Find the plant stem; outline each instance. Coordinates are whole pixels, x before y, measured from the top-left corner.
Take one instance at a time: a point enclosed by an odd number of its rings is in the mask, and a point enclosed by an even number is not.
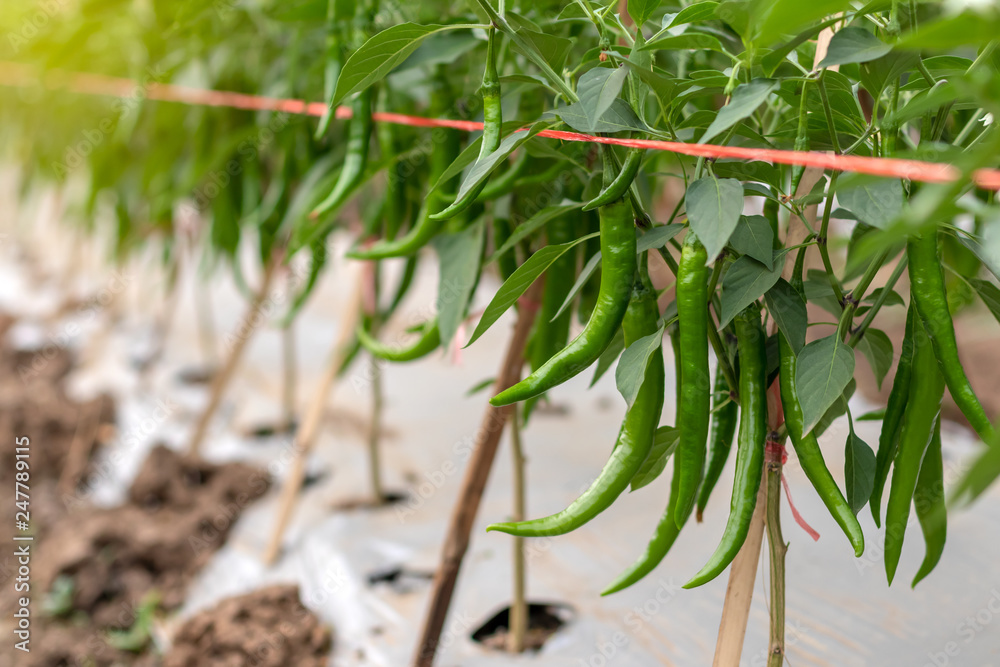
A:
[[[362,288],[360,278],[355,285],[353,295],[343,313],[343,319],[338,336],[331,351],[329,363],[305,411],[301,427],[296,430],[291,446],[295,456],[283,485],[274,527],[264,551],[263,560],[265,564],[271,564],[277,556],[285,528],[289,520],[304,479],[306,461],[314,446],[329,392],[342,366],[355,330],[361,306]]]
[[[203,363],[206,368],[214,368],[218,362],[215,347],[215,330],[210,301],[210,291],[199,287],[195,289],[195,312],[200,346],[202,351]]]
[[[838,323],[838,337],[845,340],[851,332],[854,315],[867,289],[887,258],[889,251],[884,251],[869,264],[864,274],[851,292],[844,297],[844,309]]]
[[[295,422],[295,394],[297,377],[294,320],[282,329],[283,377],[283,392],[284,430],[290,432]]]
[[[841,287],[834,273],[828,247],[828,233],[834,195],[839,173],[835,171],[831,174],[826,197],[820,231],[816,240],[828,279],[838,301],[843,306],[844,304],[844,295]]]
[[[420,633],[413,662],[414,667],[432,667],[461,565],[469,543],[471,531],[496,453],[503,427],[514,406],[495,407],[488,404],[476,436],[476,443],[450,520],[448,533],[444,542],[440,564],[436,572],[427,615]],[[504,357],[495,387],[498,392],[511,386],[518,380],[523,363],[525,347],[536,316],[535,309],[523,308],[518,311],[517,320]],[[537,281],[527,290],[525,298],[527,302],[538,302],[543,281]]]
[[[785,626],[785,557],[787,548],[782,535],[780,521],[780,501],[782,468],[781,455],[781,447],[777,444],[773,454],[769,451],[766,465],[767,495],[766,523],[770,558],[770,637],[767,667],[783,667],[785,652],[784,632]]]
[[[188,446],[189,455],[197,456],[211,421],[221,401],[222,396],[237,367],[248,342],[259,325],[255,321],[267,296],[271,283],[281,259],[282,253],[278,250],[267,263],[260,288],[251,301],[240,331],[234,337],[231,349],[224,365],[214,377],[208,402],[199,418]]]
[[[526,565],[524,545],[524,537],[513,537],[513,596],[509,616],[508,652],[519,653],[524,651],[528,622],[527,605],[525,596],[526,582]],[[516,410],[510,415],[511,447],[513,462],[513,487],[514,505],[511,521],[524,521],[526,516],[525,481],[525,459],[522,446],[520,421]]]
[[[832,112],[832,108],[829,101],[825,83],[826,70],[817,78],[817,85],[823,107],[835,153],[839,154],[842,152]]]
[[[852,334],[848,342],[849,347],[855,347],[860,341],[872,321],[887,299],[889,294],[894,286],[901,276],[907,265],[907,257],[905,252],[897,264],[876,301],[867,313],[865,318]]]
[[[372,410],[369,428],[368,448],[369,458],[369,471],[372,494],[375,506],[381,504],[385,498],[381,477],[380,450],[380,444],[382,436],[382,425],[384,410],[384,399],[382,377],[381,371],[376,370],[371,380],[372,398]]]

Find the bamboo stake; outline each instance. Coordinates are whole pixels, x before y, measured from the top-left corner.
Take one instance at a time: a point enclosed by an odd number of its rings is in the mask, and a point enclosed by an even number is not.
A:
[[[774,448],[768,448],[766,465],[767,493],[766,523],[770,557],[770,636],[767,667],[782,667],[785,655],[784,631],[785,627],[785,557],[787,549],[783,539],[780,522],[780,502],[782,467],[781,444],[776,444]]]
[[[519,653],[524,652],[528,621],[527,604],[525,599],[526,581],[526,568],[524,544],[524,538],[514,536],[513,541],[513,597],[509,614],[508,652]],[[525,459],[521,439],[521,427],[516,410],[511,416],[511,446],[513,461],[513,479],[514,509],[511,521],[524,521],[526,512],[525,491]]]
[[[382,436],[382,423],[384,411],[384,398],[381,373],[377,371],[373,375],[371,383],[372,395],[372,405],[371,420],[369,425],[368,444],[370,482],[375,506],[386,500],[381,479],[380,444]]]
[[[430,599],[430,606],[422,628],[413,662],[414,667],[432,667],[461,565],[469,543],[470,535],[496,453],[503,427],[514,406],[495,407],[488,405],[476,436],[476,447],[464,476],[461,489],[453,509],[448,532],[443,549],[440,564],[436,572]],[[513,333],[510,339],[495,387],[497,392],[511,386],[517,381],[523,361],[524,349],[536,315],[536,307],[542,282],[536,281],[522,299]]]
[[[296,431],[293,443],[295,458],[283,487],[275,525],[263,554],[264,564],[272,564],[277,557],[284,532],[293,510],[305,476],[305,467],[306,461],[315,444],[316,438],[328,395],[342,365],[357,324],[361,303],[361,283],[357,280],[352,299],[344,313],[344,321],[332,350],[327,368],[319,382],[308,406],[301,427]]]
[[[713,663],[713,667],[739,667],[749,614],[755,580],[763,539],[765,510],[767,499],[766,486],[762,478],[755,509],[747,538],[739,552],[732,562]]]
[[[200,416],[188,446],[188,453],[194,456],[198,455],[210,422],[220,404],[222,396],[238,365],[247,344],[258,326],[254,324],[254,318],[259,312],[266,297],[281,257],[281,253],[275,253],[266,265],[264,274],[260,288],[253,298],[243,321],[243,330],[236,336],[225,363],[213,379],[208,403]]]
[[[292,431],[296,416],[296,406],[297,360],[294,321],[288,324],[282,331],[283,369],[283,385],[282,397],[284,417],[284,429],[287,433]]]

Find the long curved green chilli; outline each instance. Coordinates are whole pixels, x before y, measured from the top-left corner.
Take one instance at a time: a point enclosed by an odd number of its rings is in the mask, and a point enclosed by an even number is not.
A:
[[[486,529],[523,537],[533,537],[565,534],[582,526],[609,507],[627,487],[649,453],[662,410],[665,378],[662,350],[658,347],[648,361],[643,380],[632,407],[627,411],[614,448],[608,461],[593,484],[565,510],[550,516],[525,522],[493,524]],[[627,346],[657,331],[659,314],[655,293],[637,279],[623,324]]]
[[[653,534],[645,549],[638,559],[615,579],[601,594],[602,596],[614,593],[629,587],[643,578],[659,565],[667,554],[678,536],[683,526],[683,520],[679,526],[674,517],[677,504],[680,476],[680,470],[675,460],[671,479],[669,499],[664,513],[661,517]]]
[[[838,524],[849,540],[857,558],[864,552],[864,535],[856,516],[838,486],[826,464],[816,437],[813,433],[803,433],[803,418],[795,383],[796,357],[791,345],[783,334],[778,332],[780,363],[779,367],[780,381],[780,393],[786,428],[803,471]]]
[[[355,248],[346,253],[348,257],[353,259],[370,260],[409,256],[417,252],[439,233],[444,226],[444,222],[431,219],[431,215],[445,207],[445,202],[438,189],[425,197],[412,228],[403,236],[392,240],[384,239],[367,248]],[[437,182],[460,152],[459,135],[455,132],[443,130],[443,141],[431,151],[428,182],[432,184]],[[445,114],[449,109],[451,95],[447,81],[441,76],[437,76],[431,91],[430,114],[435,117]]]
[[[312,211],[312,217],[316,217],[337,209],[344,204],[353,193],[363,179],[368,160],[368,146],[373,127],[372,118],[372,103],[373,89],[370,87],[359,93],[352,103],[352,116],[350,122],[347,146],[343,166],[334,188],[325,200]]]
[[[924,326],[935,350],[937,359],[952,398],[972,427],[983,441],[993,444],[996,436],[996,431],[975,394],[963,369],[958,353],[953,322],[948,307],[942,267],[938,254],[937,230],[926,232],[919,236],[911,236],[907,244],[912,297]]]
[[[491,26],[489,30],[486,65],[483,76],[481,92],[482,96],[484,125],[481,147],[477,161],[482,160],[498,149],[501,142],[502,117],[501,92],[499,78],[496,67],[495,28]],[[431,219],[441,221],[450,219],[465,210],[474,203],[485,186],[485,180],[477,186],[472,188],[442,211],[432,214]]]
[[[636,239],[630,206],[623,198],[600,209],[601,278],[597,302],[583,331],[565,347],[554,355],[544,364],[520,382],[494,396],[489,402],[496,407],[525,400],[543,393],[576,375],[595,362],[613,339],[625,315],[633,278],[637,268]]]
[[[706,564],[683,588],[692,588],[704,584],[718,576],[731,562],[745,541],[748,534],[762,477],[765,445],[767,436],[766,362],[765,335],[761,322],[759,306],[752,304],[735,317],[734,323],[738,342],[740,370],[739,384],[740,402],[740,419],[735,478],[729,518],[719,545]]]
[[[710,416],[710,381],[708,344],[708,288],[707,251],[690,230],[685,239],[678,267],[676,294],[681,360],[681,377],[679,403],[676,422],[680,439],[675,455],[675,464],[680,467],[681,473],[675,519],[680,526],[689,514],[695,502],[704,471]]]
[[[940,416],[934,425],[934,432],[921,464],[914,495],[914,507],[923,533],[926,546],[925,557],[911,585],[915,586],[932,571],[939,561],[943,552],[946,540],[947,526],[943,473],[943,466],[940,424]]]
[[[645,149],[631,148],[628,153],[622,168],[614,180],[605,186],[598,195],[584,206],[582,210],[587,211],[604,206],[623,197],[635,178],[641,165]]]
[[[729,397],[729,385],[721,368],[717,368],[714,384],[713,394],[717,403],[713,408],[710,426],[708,456],[705,474],[698,495],[696,505],[696,520],[700,523],[709,498],[723,470],[731,449],[735,434],[738,417],[738,404]]]
[[[895,456],[888,500],[886,507],[884,557],[888,583],[892,583],[901,553],[907,523],[922,460],[933,436],[935,423],[939,417],[945,384],[938,362],[936,349],[920,324],[915,322],[913,339],[914,353],[908,399],[904,414],[898,449]]]
[[[360,345],[378,358],[394,362],[407,362],[417,360],[428,355],[438,348],[440,344],[440,334],[437,319],[426,322],[422,328],[419,336],[411,345],[403,347],[396,347],[387,345],[374,338],[363,326],[359,326],[356,332]]]
[[[909,393],[909,387],[912,375],[913,347],[913,325],[918,318],[913,315],[914,307],[907,309],[905,331],[901,346],[900,356],[883,420],[879,440],[874,477],[874,484],[869,503],[876,526],[881,527],[881,510],[882,498],[891,463],[897,450],[902,421]]]

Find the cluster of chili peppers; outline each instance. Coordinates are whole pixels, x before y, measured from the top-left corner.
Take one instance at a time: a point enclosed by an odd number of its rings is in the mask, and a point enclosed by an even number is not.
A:
[[[865,538],[854,511],[826,465],[818,440],[823,427],[806,429],[796,381],[797,350],[779,329],[770,334],[779,359],[768,369],[768,341],[761,304],[753,301],[718,332],[711,311],[720,308],[715,288],[728,251],[714,258],[689,228],[674,270],[676,315],[661,311],[648,271],[648,250],[638,252],[636,227],[649,223],[632,191],[645,151],[631,148],[621,163],[610,146],[602,146],[603,188],[576,213],[553,216],[544,229],[548,245],[567,245],[595,230],[592,211],[596,210],[597,244],[583,247],[600,264],[597,292],[581,294],[579,311],[586,321],[581,332],[570,340],[570,311],[566,306],[577,271],[577,254],[568,252],[548,267],[538,321],[525,357],[532,368],[527,377],[489,399],[495,407],[526,402],[526,412],[542,395],[592,366],[622,338],[625,351],[639,341],[668,332],[676,360],[676,443],[667,505],[641,556],[606,588],[604,595],[619,591],[641,580],[664,559],[694,510],[699,523],[736,440],[735,475],[728,519],[717,549],[685,586],[696,587],[715,579],[731,563],[748,536],[761,484],[767,445],[779,437],[768,419],[768,387],[777,380],[783,426],[801,467],[858,557],[864,552]],[[946,536],[939,412],[945,386],[980,437],[992,444],[996,435],[960,364],[938,251],[937,228],[912,234],[906,247],[912,290],[905,337],[879,441],[870,511],[880,525],[882,500],[890,468],[894,469],[886,506],[885,566],[890,583],[895,575],[912,504],[928,546],[914,584],[927,575],[940,559]],[[476,206],[552,177],[548,171],[531,173],[526,150],[499,176],[448,196],[458,179],[452,168],[460,153],[457,140],[448,139],[431,151],[429,182],[438,184],[425,199],[406,233],[406,197],[399,179],[387,185],[384,238],[349,251],[355,259],[411,258],[444,230],[463,230]],[[532,520],[493,524],[487,529],[524,537],[561,535],[580,528],[608,508],[629,486],[653,454],[664,401],[665,379],[661,342],[647,358],[639,389],[627,410],[609,459],[590,487],[560,513]],[[338,208],[357,187],[366,168],[373,93],[368,89],[355,99],[346,160],[331,193],[316,209],[317,216]],[[502,145],[502,118],[494,43],[495,31],[491,28],[481,91],[484,125],[478,161],[486,160]],[[379,358],[400,363],[420,359],[445,344],[437,318],[416,327],[416,340],[403,348],[382,343],[363,325],[357,343]],[[431,113],[444,114],[452,100],[446,79],[438,77],[430,94]],[[726,342],[715,345],[733,371],[724,373],[722,362],[711,372],[709,347],[714,335]],[[789,284],[804,300],[802,247]],[[505,220],[494,220],[494,246],[502,246],[514,231]],[[585,201],[583,184],[572,181],[562,192],[573,201]],[[518,268],[512,252],[497,264],[505,280]],[[849,326],[837,335],[852,334]]]

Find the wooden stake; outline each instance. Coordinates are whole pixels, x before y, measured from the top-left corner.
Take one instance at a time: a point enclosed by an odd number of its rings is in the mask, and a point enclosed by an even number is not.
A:
[[[762,476],[755,509],[747,538],[739,552],[732,562],[713,663],[713,667],[739,667],[754,587],[756,573],[762,546],[764,527],[764,518],[767,501],[766,485]]]
[[[470,535],[496,453],[503,428],[513,406],[495,407],[488,405],[476,436],[476,447],[466,471],[458,497],[454,506],[439,566],[435,574],[429,609],[422,628],[413,663],[416,667],[428,667],[432,666],[463,558],[468,547]],[[536,281],[523,297],[514,330],[508,345],[495,386],[497,392],[512,386],[519,379],[526,342],[535,319],[542,281]]]
[[[304,419],[294,438],[295,458],[283,486],[275,525],[263,555],[264,564],[272,564],[277,557],[284,532],[293,510],[304,480],[306,461],[315,444],[317,434],[329,392],[343,363],[348,346],[356,328],[361,306],[361,283],[357,281],[351,301],[344,312],[344,321],[332,350],[327,368],[320,380],[305,413]]]
[[[213,379],[208,402],[198,421],[188,446],[189,455],[197,456],[209,425],[221,401],[222,396],[238,365],[245,348],[253,333],[259,326],[254,323],[254,318],[259,312],[264,301],[267,297],[271,283],[281,258],[281,252],[274,254],[265,267],[265,271],[260,288],[250,303],[247,314],[243,321],[242,330],[236,336],[225,363]]]
[[[513,582],[513,597],[509,612],[508,651],[512,653],[524,652],[526,635],[528,627],[528,608],[526,600],[526,563],[524,545],[524,538],[515,536],[512,541],[513,545],[513,566],[512,570]],[[521,430],[517,410],[511,414],[511,442],[513,473],[514,510],[510,520],[516,522],[525,520],[526,511],[525,492],[525,459],[521,439]]]

